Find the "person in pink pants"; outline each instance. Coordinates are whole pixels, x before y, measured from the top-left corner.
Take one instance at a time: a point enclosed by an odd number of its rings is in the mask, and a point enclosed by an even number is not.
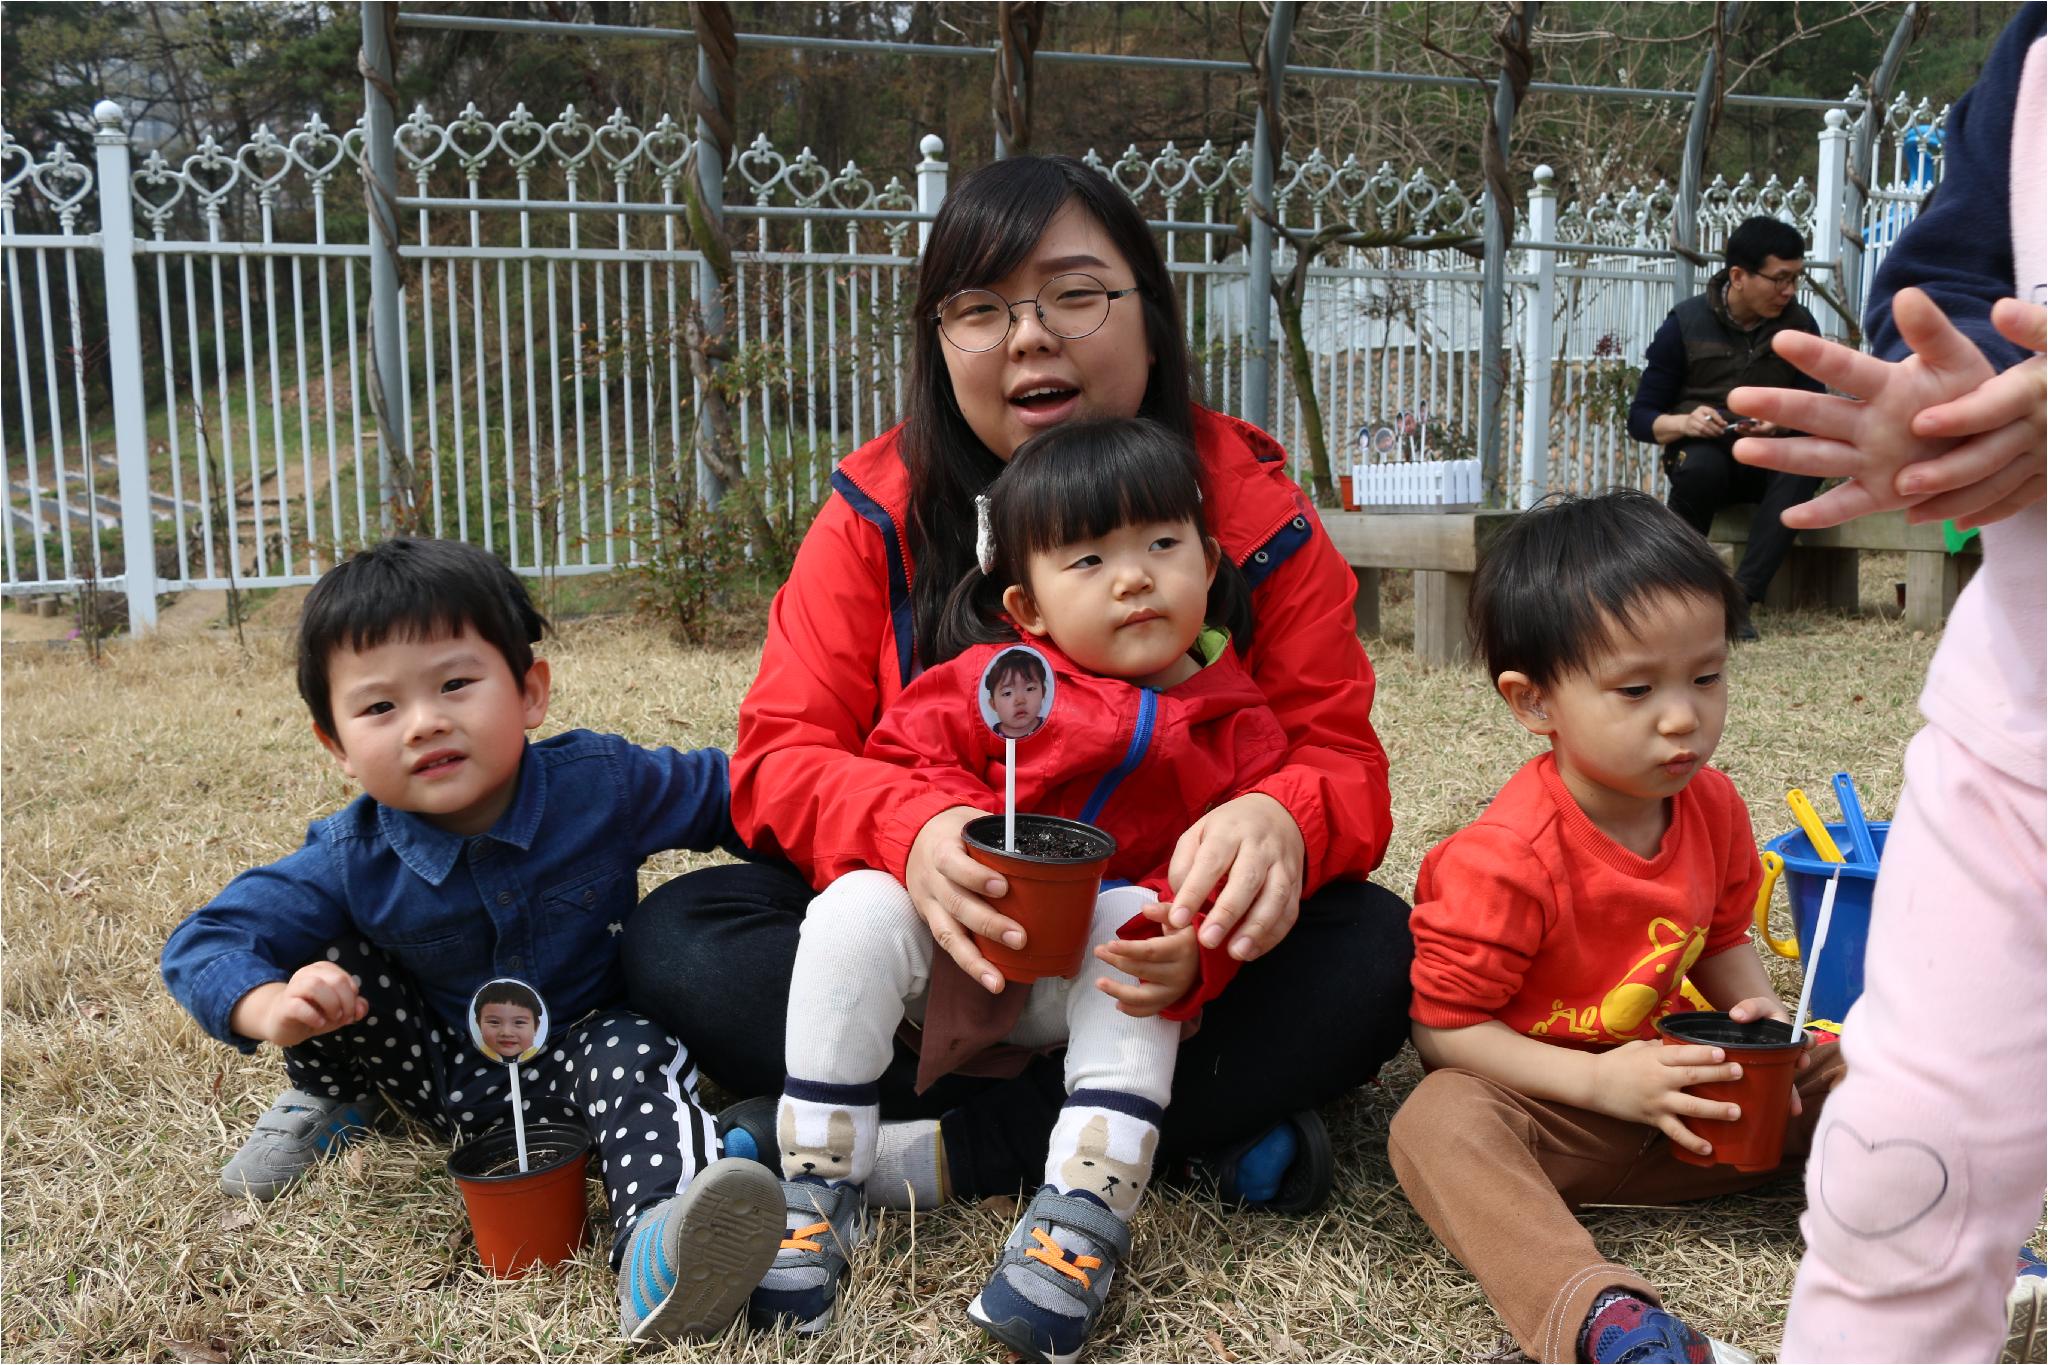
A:
[[[1806,1251],[1794,1289],[1781,1356],[1784,1361],[1995,1360],[2012,1343],[2038,1360],[2043,1293],[2038,1261],[2015,1282],[2014,1252],[2037,1228],[2048,1178],[2048,888],[2043,730],[2048,619],[2044,619],[2044,341],[2048,280],[2048,53],[2042,4],[2023,8],[1949,123],[1948,171],[1936,197],[1880,271],[1869,317],[1873,356],[1798,334],[1778,338],[1781,354],[1846,397],[1739,388],[1728,399],[1734,410],[1810,433],[1804,438],[1738,443],[1738,460],[1851,480],[1785,515],[1788,524],[1823,526],[1901,505],[1915,523],[1949,517],[1984,529],[1984,566],[1957,602],[1919,703],[1928,723],[1907,749],[1906,779],[1875,892],[1862,995],[1843,1021],[1847,1077],[1827,1101],[1807,1170]]]

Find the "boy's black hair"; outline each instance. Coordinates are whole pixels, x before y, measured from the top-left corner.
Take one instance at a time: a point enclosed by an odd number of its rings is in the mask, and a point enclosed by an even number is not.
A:
[[[1023,442],[988,490],[996,557],[990,573],[971,567],[951,591],[933,646],[933,663],[943,662],[975,644],[1013,641],[1016,632],[1006,622],[1001,597],[1009,585],[1024,584],[1030,555],[1079,540],[1097,538],[1132,523],[1191,520],[1205,544],[1212,539],[1202,501],[1199,462],[1188,439],[1148,417],[1070,421]],[[1217,572],[1208,597],[1205,621],[1229,630],[1240,653],[1250,648],[1253,626],[1250,588],[1237,564],[1219,550]]]
[[[508,1004],[524,1008],[531,1012],[537,1023],[543,1011],[540,999],[534,991],[520,982],[511,980],[493,980],[480,989],[473,1003],[474,1015],[480,1022],[483,1008],[490,1004]]]
[[[1634,490],[1618,490],[1590,497],[1554,496],[1516,518],[1492,543],[1476,575],[1469,606],[1471,635],[1492,678],[1515,670],[1545,688],[1562,675],[1584,669],[1610,642],[1610,620],[1631,631],[1646,601],[1661,593],[1697,594],[1722,604],[1725,633],[1732,638],[1748,615],[1745,594],[1705,538],[1654,498]]]
[[[1042,656],[1027,648],[1021,647],[1003,652],[998,656],[986,674],[986,687],[991,696],[1003,680],[1014,676],[1044,686],[1047,681],[1046,669]]]
[[[1762,270],[1767,257],[1773,256],[1786,261],[1803,260],[1806,253],[1805,239],[1797,228],[1769,215],[1757,215],[1743,220],[1735,229],[1726,243],[1724,258],[1728,265],[1754,272]]]
[[[502,653],[516,683],[522,683],[533,662],[532,646],[548,627],[520,579],[492,554],[466,542],[425,538],[396,538],[365,549],[324,573],[302,605],[297,642],[297,683],[301,695],[323,733],[335,736],[328,672],[332,652],[343,647],[361,652],[393,639],[437,639],[470,627]]]

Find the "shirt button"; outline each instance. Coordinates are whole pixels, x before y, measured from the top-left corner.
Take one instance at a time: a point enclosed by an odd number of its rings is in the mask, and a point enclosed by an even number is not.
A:
[[[523,960],[521,956],[517,955],[512,955],[507,960],[507,964],[508,968],[515,971],[520,969],[523,964]]]
[[[501,892],[497,896],[497,902],[501,905],[509,905],[511,898],[509,892]]]

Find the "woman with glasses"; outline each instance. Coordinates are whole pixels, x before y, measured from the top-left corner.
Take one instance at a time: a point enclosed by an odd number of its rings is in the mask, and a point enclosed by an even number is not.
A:
[[[1003,913],[1004,883],[966,855],[960,830],[979,813],[905,770],[861,758],[864,740],[891,699],[927,665],[946,594],[976,562],[976,499],[1032,434],[1077,418],[1148,416],[1196,446],[1212,530],[1251,584],[1258,627],[1243,660],[1290,737],[1287,761],[1252,792],[1217,805],[1182,836],[1170,868],[1178,916],[1207,907],[1202,938],[1245,964],[1182,1046],[1157,1169],[1203,1163],[1227,1198],[1290,1211],[1315,1207],[1331,1188],[1330,1141],[1314,1109],[1369,1079],[1406,1039],[1411,943],[1402,898],[1366,880],[1383,856],[1391,829],[1386,757],[1370,721],[1375,674],[1353,631],[1354,577],[1286,472],[1285,452],[1261,430],[1196,405],[1176,293],[1151,232],[1121,189],[1071,157],[1014,157],[965,177],[942,205],[920,265],[908,397],[902,424],[846,457],[771,611],[760,671],[742,706],[732,767],[734,824],[757,861],[696,870],[651,893],[629,927],[625,959],[634,1003],[687,1040],[709,1076],[729,1091],[765,1097],[781,1090],[790,972],[804,915],[817,890],[851,868],[881,868],[906,885],[938,944],[974,979],[988,973],[971,933],[1012,942],[1022,933]],[[1065,1090],[1058,1058],[1038,1057],[1010,1078],[947,1077],[918,1094],[915,1052],[900,1043],[880,1099],[885,1120],[868,1201],[899,1206],[1010,1193],[1036,1181]],[[753,1150],[774,1165],[773,1105],[749,1102],[729,1121],[728,1152]]]

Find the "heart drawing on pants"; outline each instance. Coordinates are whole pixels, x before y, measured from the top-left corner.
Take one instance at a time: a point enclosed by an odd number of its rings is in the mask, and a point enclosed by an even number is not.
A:
[[[1885,1238],[1917,1224],[1941,1202],[1950,1184],[1949,1169],[1941,1155],[1925,1143],[1911,1139],[1892,1139],[1870,1142],[1847,1122],[1830,1124],[1822,1153],[1819,1196],[1829,1215],[1845,1229],[1867,1238]]]

